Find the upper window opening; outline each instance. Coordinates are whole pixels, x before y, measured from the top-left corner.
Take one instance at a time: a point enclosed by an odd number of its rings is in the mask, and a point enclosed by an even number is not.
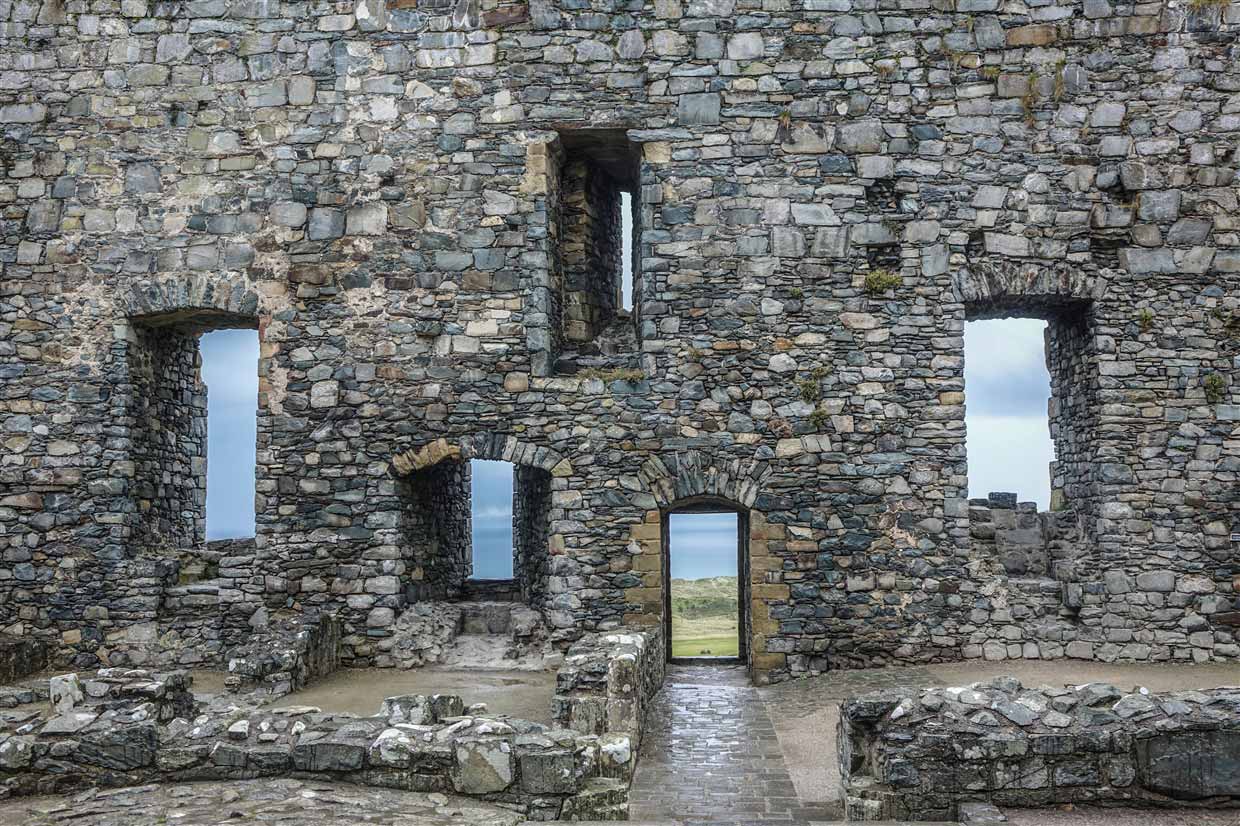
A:
[[[255,533],[255,473],[256,457],[259,336],[254,329],[231,329],[205,333],[200,339],[201,375],[207,389],[206,536],[208,540],[254,537]]]
[[[966,417],[969,495],[978,499],[992,492],[1015,492],[1022,501],[1035,501],[1043,512],[1051,507],[1050,467],[1056,456],[1051,437],[1048,404],[1052,386],[1046,359],[1047,321],[1023,318],[967,322],[965,328],[965,382],[967,393]]]
[[[598,358],[637,353],[635,323],[640,298],[639,229],[635,208],[640,169],[638,145],[629,142],[623,130],[581,130],[561,133],[562,164],[558,180],[558,259],[561,281],[557,290],[559,354],[566,360],[558,366],[571,372],[574,367],[617,367],[625,364],[595,363]]]
[[[470,462],[471,495],[472,579],[514,579],[513,509],[514,491],[514,465],[508,462],[475,459]]]

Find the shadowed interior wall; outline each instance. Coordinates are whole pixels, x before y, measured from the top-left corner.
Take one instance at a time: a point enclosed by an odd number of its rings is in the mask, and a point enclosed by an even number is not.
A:
[[[405,592],[412,601],[446,599],[459,596],[472,571],[471,524],[470,496],[471,492],[471,468],[467,461],[444,461],[412,474],[400,484],[407,498],[402,527],[403,555],[408,565]]]
[[[584,158],[570,156],[565,164],[561,181],[562,193],[560,249],[564,276],[564,337],[577,345],[591,340],[616,317],[623,268],[622,253],[622,228],[619,186],[607,173]]]
[[[144,552],[174,555],[183,550],[198,548],[205,544],[207,405],[206,387],[201,380],[197,334],[172,327],[146,327],[135,325],[128,358],[134,385],[133,446],[134,465],[133,492],[138,516],[137,541]]]
[[[514,469],[513,488],[513,506],[514,578],[519,586],[523,603],[538,609],[544,608],[549,597],[547,590],[547,578],[551,571],[554,561],[550,551],[552,486],[550,474],[538,468],[518,466]]]

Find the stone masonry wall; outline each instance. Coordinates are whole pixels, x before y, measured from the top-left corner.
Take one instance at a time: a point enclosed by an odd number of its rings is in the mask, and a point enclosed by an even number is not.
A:
[[[981,655],[984,642],[1005,639],[1017,606],[1046,604],[975,563],[968,499],[962,330],[966,319],[998,314],[1050,317],[1056,507],[1079,521],[1082,551],[1071,577],[1082,608],[1035,642],[1038,655],[1199,661],[1237,657],[1237,522],[1240,233],[1235,178],[1240,129],[1236,7],[1064,0],[1055,3],[690,0],[566,3],[463,0],[447,12],[393,2],[202,0],[174,3],[15,0],[0,5],[0,203],[0,599],[7,633],[38,636],[84,666],[106,658],[125,629],[167,613],[168,566],[149,553],[142,439],[156,398],[175,399],[186,373],[133,381],[150,319],[174,317],[191,330],[253,325],[261,334],[256,543],[218,594],[219,622],[239,634],[260,609],[339,609],[351,660],[365,660],[392,627],[366,621],[402,613],[435,546],[407,525],[407,476],[449,456],[501,458],[548,473],[546,613],[561,645],[587,632],[659,623],[663,572],[654,511],[677,504],[663,489],[740,503],[750,513],[752,669],[763,680],[830,669]],[[560,226],[565,133],[614,129],[639,150],[637,297],[627,369],[552,375],[565,324]],[[197,443],[185,438],[160,469],[192,468]],[[194,509],[175,503],[187,515],[170,536],[193,536]]]
[[[207,395],[200,374],[201,361],[195,335],[172,328],[135,328],[136,341],[129,349],[133,382],[132,391],[137,405],[132,414],[135,504],[140,520],[134,542],[146,553],[172,554],[182,548],[200,548],[206,541]]]
[[[1152,694],[1142,688],[1127,692],[1101,682],[1060,688],[1027,688],[1011,677],[961,687],[928,689],[904,697],[877,691],[848,701],[842,706],[838,749],[849,820],[955,820],[968,802],[987,802],[1001,806],[1030,807],[1077,803],[1219,808],[1240,806],[1240,790],[1235,771],[1237,688]]]

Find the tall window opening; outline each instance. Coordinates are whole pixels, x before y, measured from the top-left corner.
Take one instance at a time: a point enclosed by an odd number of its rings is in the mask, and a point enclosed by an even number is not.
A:
[[[1050,424],[1051,379],[1047,358],[1047,322],[1039,319],[1012,318],[966,322],[965,330],[965,383],[967,391],[966,416],[969,496],[982,499],[992,492],[1015,492],[1021,501],[1035,501],[1042,512],[1051,509],[1051,469],[1056,458]]]
[[[255,536],[255,473],[256,457],[259,338],[256,329],[230,329],[209,332],[200,337],[201,377],[207,391],[206,520],[206,540],[246,538]]]
[[[668,597],[670,624],[670,653],[673,658],[738,658],[742,657],[741,594],[744,583],[741,548],[742,517],[734,512],[671,512],[667,525],[669,568]]]
[[[505,461],[472,460],[470,464],[471,484],[471,514],[472,566],[471,579],[498,580],[514,579],[514,464]]]
[[[623,130],[577,130],[560,134],[555,194],[549,200],[555,210],[556,268],[559,282],[553,290],[556,322],[556,369],[565,373],[584,368],[608,369],[629,366],[625,358],[638,353],[636,325],[640,298],[640,222],[636,220],[636,196],[640,180],[639,146],[629,142]]]

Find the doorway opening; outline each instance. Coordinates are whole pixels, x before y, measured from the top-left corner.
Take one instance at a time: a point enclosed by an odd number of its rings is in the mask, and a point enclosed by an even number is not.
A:
[[[703,502],[678,507],[665,514],[663,533],[665,540],[665,630],[670,660],[696,663],[711,662],[744,662],[747,657],[746,597],[748,580],[745,548],[748,531],[747,516],[737,509],[715,503]]]

